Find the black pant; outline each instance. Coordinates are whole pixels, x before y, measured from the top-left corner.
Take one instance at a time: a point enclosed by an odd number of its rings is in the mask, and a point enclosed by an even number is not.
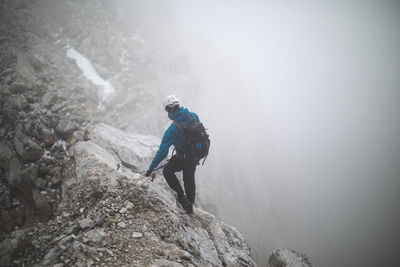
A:
[[[163,173],[166,180],[169,186],[178,194],[178,198],[184,196],[184,193],[175,173],[176,172],[183,170],[183,181],[187,199],[193,204],[195,200],[195,179],[194,175],[198,161],[187,160],[181,159],[175,156],[173,156],[164,168]]]

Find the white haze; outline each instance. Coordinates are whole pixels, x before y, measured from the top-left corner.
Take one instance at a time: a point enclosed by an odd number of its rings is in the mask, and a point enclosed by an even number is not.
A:
[[[200,202],[243,232],[258,263],[265,266],[273,247],[279,246],[297,250],[307,254],[316,266],[394,266],[400,253],[399,238],[400,168],[400,4],[393,1],[172,1],[133,1],[132,27],[140,25],[145,39],[153,41],[155,48],[172,54],[183,55],[189,63],[193,88],[172,88],[168,93],[177,92],[187,106],[198,114],[209,130],[212,142],[211,153],[204,166],[198,167],[196,179]],[[166,116],[160,108],[160,118],[166,122]]]
[[[341,1],[278,1],[274,2],[254,1],[205,2],[176,1],[181,29],[184,33],[180,48],[191,56],[195,75],[201,85],[200,98],[192,101],[212,134],[212,152],[205,167],[199,167],[197,182],[203,201],[215,207],[219,215],[240,228],[249,240],[253,254],[262,267],[274,246],[281,246],[305,252],[316,266],[329,266],[394,265],[399,254],[400,153],[400,6],[397,2]]]

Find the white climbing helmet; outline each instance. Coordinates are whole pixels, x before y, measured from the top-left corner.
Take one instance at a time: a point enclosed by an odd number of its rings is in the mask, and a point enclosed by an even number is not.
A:
[[[174,95],[169,95],[165,100],[163,104],[164,108],[169,108],[174,106],[179,105],[180,102],[178,98]]]

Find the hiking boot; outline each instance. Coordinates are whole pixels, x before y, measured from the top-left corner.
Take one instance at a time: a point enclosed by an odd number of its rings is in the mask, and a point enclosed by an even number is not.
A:
[[[193,205],[190,201],[186,199],[185,203],[182,206],[186,212],[188,214],[192,214],[193,212]]]
[[[182,195],[178,195],[178,204],[179,202],[182,206],[183,207],[186,202],[187,201],[188,201],[185,195],[183,193]]]
[[[186,212],[186,213],[190,214],[193,213],[193,204],[184,196],[186,195],[182,195],[178,196],[178,201]]]
[[[193,214],[193,205],[194,204],[190,203],[191,204],[185,207],[184,208],[187,214]]]

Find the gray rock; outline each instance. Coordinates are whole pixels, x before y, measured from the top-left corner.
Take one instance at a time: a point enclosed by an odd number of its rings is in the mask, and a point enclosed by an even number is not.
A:
[[[23,94],[23,93],[27,94],[27,92],[31,90],[31,89],[26,86],[26,84],[20,82],[16,82],[9,86],[9,88],[10,92],[14,94]]]
[[[46,145],[53,145],[58,139],[58,138],[54,130],[49,128],[44,125],[43,124],[40,130],[40,135],[43,141]]]
[[[40,189],[44,189],[46,188],[47,182],[45,180],[41,178],[37,178],[34,183],[34,185]]]
[[[45,107],[49,107],[55,104],[57,99],[57,97],[56,93],[52,92],[48,92],[43,96],[42,101],[42,102]]]
[[[5,127],[1,126],[0,129],[0,137],[4,137],[8,129],[9,128]]]
[[[23,165],[17,157],[13,157],[9,163],[9,173],[6,177],[6,180],[8,184],[14,186],[14,187],[18,187],[21,183],[22,179],[20,175],[20,171],[23,167]]]
[[[58,252],[56,248],[51,248],[53,249],[49,249],[51,250],[46,254],[42,263],[44,265],[48,265],[53,259],[56,255]]]
[[[125,206],[127,209],[131,209],[134,208],[134,204],[129,201],[128,200]]]
[[[184,260],[191,260],[189,259],[193,256],[191,254],[184,250],[180,249],[171,250],[166,253],[169,260],[175,261]]]
[[[84,219],[79,222],[79,225],[81,229],[84,229],[92,225],[93,223],[93,221],[88,217]]]
[[[4,77],[5,76],[9,75],[15,72],[16,71],[12,68],[9,68],[5,69],[5,70],[1,72],[0,76]]]
[[[103,229],[99,228],[99,229],[97,228],[90,230],[86,235],[86,237],[91,241],[95,243],[98,243],[106,239],[107,238],[107,234],[105,233]]]
[[[0,258],[8,254],[11,254],[16,248],[17,250],[18,244],[18,240],[16,239],[10,239],[8,238],[4,240],[0,243]]]
[[[51,212],[51,207],[49,203],[44,199],[42,197],[38,189],[34,188],[33,190],[32,188],[32,197],[36,208],[41,212],[45,214],[50,214]]]
[[[0,144],[0,161],[7,161],[11,159],[13,155],[12,151],[11,150],[8,146],[5,141],[1,141]]]
[[[77,128],[76,124],[74,122],[67,120],[60,120],[55,130],[57,134],[61,136],[62,137],[67,137],[73,133]]]
[[[152,136],[136,134],[128,134],[116,128],[101,123],[87,129],[86,136],[99,146],[106,150],[114,155],[118,155],[120,161],[127,163],[132,167],[138,169],[144,169],[148,167],[148,163],[152,158],[159,145],[159,138]],[[96,139],[91,137],[96,136]]]
[[[126,223],[125,222],[121,222],[117,224],[118,226],[118,227],[122,228],[126,228]]]
[[[10,102],[8,102],[9,106],[11,109],[10,111],[15,113],[16,112],[22,111],[26,109],[28,105],[28,104],[24,95],[15,95],[17,96],[13,96],[7,100]]]
[[[272,253],[269,258],[268,264],[272,267],[312,267],[312,266],[307,256],[299,253],[295,251],[290,251],[286,249],[278,248],[274,248]]]
[[[142,233],[137,232],[133,232],[131,236],[134,238],[141,238],[143,236]]]
[[[151,265],[149,266],[152,267],[184,267],[184,265],[180,264],[181,263],[171,261],[164,259],[156,259],[154,260],[153,260]]]
[[[22,126],[18,125],[16,129],[16,134],[14,140],[14,144],[17,152],[20,157],[25,160],[30,161],[36,161],[40,159],[43,153],[43,151],[42,147],[38,144],[31,138],[25,135],[22,131]]]
[[[37,179],[38,171],[38,166],[36,165],[30,165],[29,167],[22,169],[19,170],[19,175],[21,179],[26,185],[30,185],[34,184],[35,180]]]

